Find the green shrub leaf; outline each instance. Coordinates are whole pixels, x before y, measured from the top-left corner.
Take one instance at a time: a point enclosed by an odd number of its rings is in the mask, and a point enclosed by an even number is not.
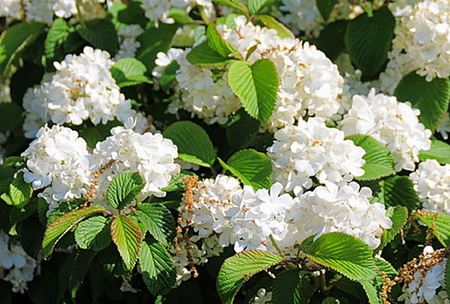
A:
[[[247,6],[248,6],[249,11],[250,15],[255,15],[265,6],[273,0],[248,0]]]
[[[260,125],[260,121],[257,120],[248,115],[242,108],[232,118],[227,125],[226,130],[227,138],[230,145],[235,149],[239,149],[246,148],[254,137],[258,133]]]
[[[101,206],[95,205],[97,206],[92,206],[70,212],[54,220],[47,228],[44,234],[44,238],[42,242],[43,250],[43,258],[46,259],[51,254],[56,243],[73,227],[80,221],[86,217],[93,214],[98,213],[102,213],[106,212],[105,208]]]
[[[399,101],[409,101],[414,108],[420,109],[420,114],[419,118],[426,128],[434,132],[439,125],[441,120],[448,108],[450,100],[450,79],[446,78],[434,78],[432,81],[428,82],[424,76],[420,76],[414,71],[406,75],[405,75],[395,89],[394,95],[397,97]]]
[[[285,303],[300,304],[308,301],[302,297],[301,288],[302,283],[301,270],[297,268],[295,269],[288,269],[281,272],[277,275],[273,283],[272,302],[274,304],[281,304]]]
[[[137,225],[130,220],[127,216],[121,214],[114,218],[111,224],[111,236],[113,241],[116,245],[120,255],[127,269],[131,271],[136,263],[141,246],[142,240],[142,235],[141,231]]]
[[[45,42],[45,54],[48,61],[49,59],[49,64],[55,61],[62,61],[66,54],[64,48],[64,43],[68,38],[71,33],[76,30],[71,26],[62,18],[56,18],[53,23],[47,34]]]
[[[337,20],[337,21],[327,24],[321,31],[318,38],[316,43],[317,47],[327,55],[327,57],[334,61],[346,48],[344,40],[348,22],[348,20]]]
[[[244,283],[254,275],[283,261],[283,257],[274,254],[266,251],[254,249],[254,250],[243,251],[225,260],[225,261],[220,269],[217,279],[217,288],[220,298],[224,304],[231,304],[235,296]]]
[[[92,249],[98,251],[105,249],[109,244],[111,240],[110,232],[108,223],[110,223],[108,219],[102,216],[94,216],[80,222],[77,226],[74,234],[76,242],[79,247],[83,249]]]
[[[443,213],[437,212],[426,212],[426,215],[418,213],[415,213],[413,216],[423,222],[433,233],[435,236],[444,247],[450,246],[450,216]]]
[[[163,133],[164,137],[172,140],[174,144],[178,147],[179,158],[185,161],[206,167],[211,167],[214,163],[216,159],[216,152],[208,135],[204,129],[193,122],[187,121],[182,121],[171,124]]]
[[[193,64],[200,65],[214,65],[225,64],[230,63],[236,60],[235,58],[225,57],[220,54],[209,46],[207,42],[203,42],[196,46],[188,53],[186,57],[189,62]]]
[[[17,177],[13,179],[9,187],[8,192],[4,192],[0,197],[9,205],[15,206],[20,208],[27,204],[29,201],[33,192],[31,184],[25,182],[23,178],[23,173],[19,173]]]
[[[39,36],[44,32],[45,28],[45,24],[38,22],[22,22],[14,25],[8,29],[3,32],[0,38],[0,74],[7,74],[10,66],[18,57],[19,55],[26,47],[31,45],[36,39]]]
[[[77,31],[83,39],[91,44],[95,48],[101,49],[109,52],[112,56],[116,54],[118,47],[118,37],[117,32],[111,20],[105,19],[98,19],[94,20],[85,22],[86,28],[80,24],[75,27]]]
[[[134,173],[124,173],[116,175],[112,180],[107,190],[107,201],[112,207],[120,210],[132,202],[144,187],[143,179],[138,173],[132,172]]]
[[[444,164],[450,164],[450,145],[442,141],[438,140],[432,140],[430,149],[425,151],[421,151],[419,155],[419,160],[424,161],[428,159],[436,159],[439,163]]]
[[[278,34],[282,39],[286,38],[290,38],[294,39],[296,37],[295,36],[289,28],[288,28],[282,23],[278,21],[273,17],[269,15],[259,15],[254,18],[264,24],[265,27],[276,30]]]
[[[131,86],[143,83],[151,83],[151,81],[145,74],[147,70],[146,66],[138,60],[134,58],[123,58],[116,62],[111,69],[112,76],[116,81],[119,87]]]
[[[207,33],[206,31],[207,38],[207,42],[209,47],[224,57],[228,57],[232,54],[237,54],[237,50],[236,49],[233,45],[222,38],[222,37],[217,30],[214,24],[210,23],[207,27]]]
[[[273,62],[268,59],[260,59],[251,64],[245,61],[237,61],[231,64],[227,75],[228,79],[228,83],[233,92],[238,96],[248,114],[253,117],[264,122],[268,120],[271,115],[274,108],[278,90],[279,79],[276,68]]]
[[[169,290],[176,284],[176,270],[174,262],[164,247],[158,243],[150,240],[145,240],[142,244],[142,248],[139,257],[139,262],[142,275],[145,285],[150,292],[155,295],[167,292]]]
[[[396,172],[394,168],[394,161],[390,152],[385,146],[370,136],[357,134],[346,137],[351,140],[358,146],[363,148],[367,153],[362,157],[366,162],[362,168],[365,172],[363,176],[355,177],[355,179],[364,181],[365,180],[372,180],[377,179],[391,175],[394,175]]]
[[[242,3],[238,0],[214,0],[215,3],[227,6],[237,10],[245,14],[246,16],[249,13],[247,7]]]
[[[403,226],[406,222],[409,216],[408,209],[402,206],[396,206],[395,208],[391,207],[388,210],[387,214],[392,221],[393,224],[391,228],[385,231],[381,238],[381,243],[375,251],[376,252],[384,248],[387,244],[393,240],[395,236],[399,233]]]
[[[146,227],[152,236],[159,242],[165,246],[167,246],[171,244],[176,235],[175,231],[176,225],[173,217],[171,213],[165,206],[158,204],[142,204],[138,206],[136,211],[136,215],[141,222],[145,224]]]
[[[72,298],[75,298],[78,290],[82,284],[91,266],[92,262],[94,258],[98,252],[89,250],[90,251],[84,250],[78,250],[75,254],[75,256],[71,264],[68,281],[68,285]]]
[[[387,7],[383,7],[373,12],[373,17],[369,17],[367,13],[362,14],[354,19],[349,21],[346,32],[345,41],[351,60],[366,76],[371,77],[375,76],[381,69],[387,60],[387,54],[390,48],[392,38],[395,26],[395,18]]]
[[[0,103],[0,132],[5,132],[9,130],[11,130],[22,124],[23,119],[22,116],[23,111],[22,109],[18,104],[14,103]]]
[[[327,21],[329,17],[329,16],[332,11],[334,7],[337,2],[337,0],[316,0],[316,4],[319,11],[324,20]]]
[[[311,244],[308,243],[312,240],[306,239],[300,246],[305,253],[307,257],[317,263],[330,268],[344,275],[350,279],[358,281],[363,280],[370,280],[374,278],[377,272],[372,257],[372,252],[368,245],[356,238],[346,234],[338,232],[333,232],[321,236]]]
[[[271,185],[271,177],[272,171],[271,162],[267,155],[252,149],[245,150],[241,150],[232,155],[228,160],[226,164],[221,163],[225,168],[229,170],[240,179],[245,184],[253,187],[255,191],[262,188],[269,189]]]

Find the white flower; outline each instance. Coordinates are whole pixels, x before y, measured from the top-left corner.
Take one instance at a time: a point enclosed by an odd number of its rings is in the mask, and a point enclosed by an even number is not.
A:
[[[428,210],[435,212],[442,212],[450,215],[450,164],[440,165],[435,159],[429,159],[424,162],[419,163],[418,169],[414,172],[410,174],[410,178],[414,184],[414,188],[421,202],[423,202],[423,207]]]
[[[117,61],[124,58],[131,58],[135,57],[135,53],[140,46],[140,42],[136,38],[141,35],[144,31],[139,25],[133,24],[134,25],[129,25],[125,27],[118,30],[119,42],[119,49],[113,60]]]
[[[275,140],[273,145],[268,148],[268,156],[272,159],[273,176],[274,180],[280,182],[285,187],[285,191],[292,191],[297,195],[303,192],[303,189],[310,189],[313,185],[312,177],[316,177],[320,183],[324,183],[328,181],[336,183],[353,180],[353,176],[360,176],[364,174],[364,170],[360,168],[366,163],[362,158],[365,153],[363,148],[355,146],[353,142],[349,140],[344,140],[344,133],[338,129],[326,127],[325,123],[320,118],[310,118],[307,122],[300,120],[298,126],[288,126],[275,133]]]
[[[450,132],[450,117],[449,112],[446,112],[439,125],[436,130],[439,134],[440,133],[444,140],[446,140],[450,137],[448,135]]]
[[[348,113],[340,123],[339,128],[343,130],[346,136],[356,134],[363,134],[371,136],[382,143],[389,149],[393,156],[395,164],[395,170],[400,171],[403,169],[411,171],[415,169],[415,162],[418,162],[418,155],[421,150],[429,150],[431,143],[430,139],[431,131],[426,129],[419,121],[418,118],[420,111],[411,107],[410,103],[406,102],[398,102],[395,97],[388,96],[381,94],[376,94],[373,88],[367,96],[354,95],[352,105]]]

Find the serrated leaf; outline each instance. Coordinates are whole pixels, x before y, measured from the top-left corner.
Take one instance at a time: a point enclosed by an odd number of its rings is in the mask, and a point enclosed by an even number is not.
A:
[[[22,108],[17,104],[15,103],[0,103],[0,132],[5,132],[9,130],[12,130],[21,124],[23,120],[22,116],[23,112]]]
[[[146,27],[148,20],[145,16],[145,12],[138,1],[133,1],[125,3],[119,1],[113,3],[112,7],[108,8],[108,14],[113,15],[113,22],[119,26],[117,27],[122,27],[128,25],[135,24],[139,24],[142,28]]]
[[[267,155],[252,149],[245,150],[241,150],[232,155],[228,160],[224,168],[230,170],[235,175],[245,184],[253,187],[255,191],[262,188],[269,189],[271,185],[271,179],[272,169],[271,162]]]
[[[384,272],[388,277],[393,278],[397,276],[398,274],[397,270],[394,268],[390,262],[383,259],[374,257],[374,261],[376,265],[379,277],[381,278],[381,274]]]
[[[396,172],[394,168],[394,161],[390,152],[385,146],[370,136],[358,134],[345,137],[351,140],[358,146],[363,148],[367,153],[362,157],[366,161],[362,168],[365,172],[363,176],[355,177],[356,180],[373,180],[395,174]]]
[[[222,38],[222,37],[217,30],[214,24],[210,23],[211,24],[208,24],[206,33],[207,37],[207,42],[209,47],[224,57],[228,57],[232,54],[237,54],[237,51],[235,47],[230,43]]]
[[[251,250],[243,251],[225,260],[221,268],[217,277],[217,288],[220,298],[224,304],[231,304],[235,296],[246,280],[250,279],[252,276],[281,262],[284,258],[269,252],[255,249]]]
[[[12,63],[26,47],[32,44],[36,39],[39,36],[43,33],[45,29],[45,23],[36,22],[32,21],[33,22],[21,22],[16,24],[12,26],[8,29],[3,32],[0,38],[0,74],[7,74],[9,68]]]
[[[282,39],[286,38],[290,38],[294,39],[295,37],[294,33],[282,23],[277,20],[273,17],[269,15],[259,15],[254,18],[264,24],[265,27],[276,30],[278,34]]]
[[[367,13],[362,14],[354,19],[349,21],[346,32],[345,41],[351,60],[366,76],[371,77],[375,76],[381,69],[387,60],[387,54],[390,48],[395,26],[395,18],[387,7],[383,7],[378,10],[373,11],[373,16],[369,17]]]
[[[118,46],[118,39],[117,32],[113,24],[110,20],[106,19],[98,19],[94,20],[85,22],[85,27],[80,24],[76,27],[77,32],[79,33],[82,38],[88,42],[95,48],[107,51],[113,56],[117,52]]]
[[[215,3],[227,6],[237,10],[240,11],[246,15],[249,13],[247,7],[242,3],[238,0],[214,0]]]
[[[147,68],[147,71],[153,71],[156,65],[155,61],[157,57],[157,53],[162,52],[167,53],[172,41],[174,35],[179,26],[180,25],[174,24],[166,24],[162,23],[164,24],[160,24],[158,28],[153,27],[146,29],[144,33],[140,35],[137,39],[140,45],[136,52],[135,58],[145,64]]]
[[[427,212],[427,216],[423,216],[420,214],[416,213],[412,215],[421,221],[430,229],[441,244],[445,247],[450,246],[450,216],[443,213],[437,212]]]
[[[248,114],[253,117],[264,122],[268,120],[274,110],[275,102],[277,98],[279,79],[276,68],[273,62],[268,59],[260,59],[251,64],[245,61],[236,61],[229,66],[227,77],[228,83],[231,89],[239,98]]]
[[[218,64],[224,65],[237,60],[230,57],[225,57],[221,55],[210,47],[207,42],[203,42],[193,48],[186,56],[186,58],[190,63],[198,65],[220,65]]]
[[[216,152],[208,135],[204,129],[193,122],[187,121],[181,121],[171,124],[163,133],[164,137],[172,140],[174,144],[178,147],[179,158],[186,161],[205,167],[211,167],[214,163],[216,159]]]
[[[345,44],[344,39],[347,27],[348,20],[338,20],[328,24],[322,29],[316,42],[317,48],[325,53],[327,57],[334,61],[346,48]]]
[[[448,108],[450,100],[450,79],[446,78],[435,78],[428,82],[425,77],[417,74],[415,70],[407,75],[404,76],[396,87],[394,94],[399,101],[409,101],[414,108],[420,109],[420,113],[419,120],[425,127],[433,132],[435,131]]]
[[[400,206],[396,206],[394,210],[392,207],[393,212],[387,211],[392,214],[388,215],[392,222],[392,227],[384,232],[381,238],[381,243],[375,251],[376,252],[384,248],[387,244],[393,240],[395,236],[399,233],[401,229],[406,222],[409,216],[408,208]]]
[[[16,172],[16,170],[12,168],[8,167],[0,167],[0,194],[1,194],[8,191],[10,186],[10,185],[14,179],[14,177],[13,177]]]
[[[174,262],[164,247],[158,243],[150,240],[147,240],[142,243],[142,247],[139,258],[139,262],[142,275],[145,284],[148,290],[154,295],[164,293],[171,289],[176,284],[176,270]]]
[[[300,287],[302,278],[301,277],[301,270],[297,268],[295,269],[288,269],[281,272],[277,275],[273,283],[272,300],[272,304],[280,304],[287,303],[298,304],[307,302],[301,297]]]
[[[442,141],[438,140],[432,140],[430,149],[425,151],[421,151],[419,154],[419,158],[422,162],[428,159],[436,159],[439,163],[444,164],[450,164],[450,145]]]
[[[23,173],[19,173],[17,177],[13,179],[9,186],[8,192],[3,193],[0,197],[9,205],[15,206],[19,209],[28,203],[32,195],[33,191],[31,184],[25,182],[23,178]]]
[[[227,125],[226,128],[227,139],[230,145],[235,149],[241,149],[246,148],[258,132],[260,127],[260,121],[257,120],[251,117],[241,108],[232,118]]]
[[[174,219],[171,213],[165,206],[158,204],[142,204],[137,208],[136,215],[141,222],[145,224],[146,227],[152,236],[159,242],[163,245],[167,246],[171,244],[176,235],[175,229],[176,225]]]
[[[316,5],[321,15],[325,21],[327,21],[334,7],[337,2],[337,0],[316,0]]]
[[[67,39],[71,33],[75,30],[72,26],[67,23],[65,19],[61,18],[58,18],[53,21],[52,27],[49,30],[45,40],[45,54],[48,61],[47,65],[51,66],[54,61],[62,61],[65,55],[64,44]]]
[[[120,255],[122,258],[126,267],[130,271],[133,269],[138,257],[143,237],[141,231],[138,226],[131,221],[127,216],[123,215],[119,215],[115,217],[111,223],[111,236],[113,241],[116,245]]]
[[[98,213],[102,213],[106,212],[105,208],[97,205],[98,206],[92,206],[70,212],[54,220],[47,228],[44,234],[44,238],[42,242],[43,252],[43,258],[46,259],[52,252],[55,245],[73,226],[86,217],[93,214]]]
[[[342,274],[352,280],[360,281],[361,280],[370,280],[374,278],[377,272],[372,257],[372,252],[368,245],[356,238],[346,234],[337,232],[324,234],[318,238],[310,245],[304,242],[301,244],[301,248],[305,253],[308,258],[317,263],[330,268]]]
[[[127,270],[123,260],[117,250],[117,248],[112,242],[108,247],[100,252],[98,256],[100,263],[105,271],[110,274],[116,277],[120,277],[127,272]]]
[[[38,216],[36,213],[32,213],[25,221],[23,221],[17,224],[16,228],[17,232],[20,237],[20,242],[25,252],[30,256],[37,260],[41,259],[41,255],[42,241],[44,236],[45,228],[40,221]]]
[[[79,223],[76,228],[74,235],[78,246],[83,249],[92,249],[98,251],[105,249],[109,244],[111,240],[110,232],[108,223],[109,223],[108,219],[102,216],[93,216]]]
[[[378,290],[373,286],[372,282],[368,281],[360,281],[359,283],[361,284],[365,292],[370,304],[382,304],[381,298],[380,298]]]
[[[411,211],[417,208],[417,197],[411,181],[408,176],[397,176],[388,177],[379,181],[374,181],[360,184],[364,186],[368,186],[372,189],[373,193],[371,200],[371,202],[378,202],[383,204],[387,206],[398,206],[398,205],[407,207]]]
[[[123,58],[116,62],[110,71],[113,77],[116,81],[119,87],[131,86],[143,83],[153,83],[146,75],[147,70],[146,66],[138,60],[134,58]]]
[[[265,6],[273,0],[248,0],[247,3],[250,15],[255,15]]]
[[[78,290],[82,284],[91,266],[93,258],[97,255],[98,252],[94,251],[78,250],[75,255],[70,268],[68,281],[68,285],[71,295],[73,299],[75,298]]]
[[[107,189],[107,200],[110,205],[114,208],[121,210],[122,209],[133,201],[143,188],[145,186],[142,177],[137,173],[133,172],[131,173],[124,173],[116,175],[112,180]]]

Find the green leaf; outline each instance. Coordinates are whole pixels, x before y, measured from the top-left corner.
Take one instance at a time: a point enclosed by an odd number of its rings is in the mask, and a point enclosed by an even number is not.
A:
[[[80,24],[75,27],[77,31],[83,39],[90,43],[94,48],[96,48],[107,51],[113,56],[116,52],[118,48],[118,39],[117,32],[115,28],[113,23],[109,20],[105,19],[98,19],[94,20],[85,22],[86,27],[84,27]]]
[[[154,238],[163,245],[167,246],[171,244],[176,235],[175,229],[176,225],[173,217],[171,213],[165,206],[158,204],[142,204],[137,207],[136,214],[139,220],[143,223]]]
[[[248,6],[249,11],[250,15],[255,15],[263,8],[273,0],[248,0],[247,6]]]
[[[228,57],[232,54],[236,53],[237,55],[237,51],[235,47],[230,43],[223,39],[219,32],[217,30],[214,24],[210,23],[207,27],[207,42],[209,47],[224,57]]]
[[[61,18],[54,19],[54,22],[49,30],[45,40],[45,54],[47,58],[49,67],[55,61],[62,61],[66,54],[64,48],[64,44],[67,39],[71,33],[76,30],[72,26],[67,23],[65,19]]]
[[[30,256],[37,260],[41,259],[41,255],[42,241],[44,236],[45,228],[40,221],[38,216],[36,212],[29,216],[26,220],[21,222],[17,224],[16,228],[17,232],[20,237],[20,242],[25,252]]]
[[[179,26],[180,25],[174,24],[160,24],[158,28],[155,27],[149,28],[141,35],[136,40],[142,45],[137,49],[135,58],[145,64],[149,72],[153,71],[154,67],[156,66],[155,61],[157,57],[157,52],[162,52],[167,53],[172,41],[174,35]]]
[[[29,61],[24,61],[20,68],[17,69],[10,79],[10,94],[12,102],[18,105],[22,105],[23,98],[28,89],[36,85],[40,84],[42,79],[45,72],[45,68],[41,64],[37,64],[33,62]],[[6,122],[10,120],[11,124],[9,130],[14,130],[18,124],[22,124],[23,118],[16,116],[20,110],[21,114],[23,111],[22,106],[17,109],[8,109],[8,111],[11,111],[11,115],[15,120],[11,122],[12,118],[6,118],[5,116]],[[2,116],[0,121],[5,122]],[[4,105],[1,102],[0,105]]]
[[[38,22],[23,22],[17,23],[6,30],[2,34],[0,38],[0,74],[7,74],[10,66],[19,56],[19,55],[24,49],[32,44],[36,39],[39,36],[44,32],[45,28],[45,24]]]
[[[327,57],[334,61],[346,48],[344,39],[347,27],[348,20],[337,20],[337,21],[327,24],[321,31],[317,40],[317,48],[325,53]]]
[[[368,186],[372,189],[373,193],[371,200],[371,202],[378,202],[383,204],[387,206],[405,206],[411,211],[417,208],[417,197],[411,181],[408,176],[397,176],[388,177],[379,181],[375,181],[364,183],[359,183],[363,186]]]
[[[224,304],[231,304],[235,296],[244,283],[254,275],[283,261],[284,258],[269,252],[255,249],[251,250],[243,251],[225,260],[219,272],[217,279],[217,288],[220,298]]]
[[[383,7],[373,12],[373,17],[369,17],[367,13],[362,14],[354,19],[349,21],[345,37],[345,42],[351,59],[358,69],[362,71],[364,75],[371,77],[375,76],[381,69],[387,60],[387,54],[390,48],[392,38],[395,26],[395,18],[387,7]]]
[[[160,80],[160,84],[162,89],[167,92],[172,86],[172,85],[176,80],[177,72],[180,68],[180,66],[176,60],[174,60],[167,66],[163,69]]]
[[[361,284],[365,292],[370,304],[382,304],[378,290],[375,287],[370,281],[360,281],[359,283]]]
[[[337,2],[337,0],[316,0],[316,5],[321,15],[325,21],[327,21],[334,7]]]
[[[267,155],[252,149],[245,150],[241,150],[232,155],[228,160],[226,164],[222,164],[224,168],[229,170],[240,179],[244,184],[252,186],[255,191],[262,188],[269,189],[271,185],[271,179],[272,169],[271,162]]]
[[[111,135],[110,130],[115,127],[117,126],[121,126],[123,124],[117,120],[112,120],[114,121],[109,121],[105,124],[100,123],[97,125],[90,127],[85,127],[79,130],[79,135],[85,140],[89,147],[94,148],[95,148],[97,142],[105,140],[107,137]]]
[[[24,221],[26,219],[30,216],[36,211],[38,206],[37,199],[31,199],[30,202],[23,207],[21,208],[12,208],[9,214],[9,219],[11,224],[12,224]]]
[[[56,243],[75,225],[80,221],[86,217],[93,214],[98,213],[102,213],[106,212],[105,208],[101,206],[96,205],[73,211],[66,214],[54,220],[46,229],[42,243],[43,249],[43,258],[46,259],[51,254]]]
[[[296,37],[295,36],[289,28],[288,28],[282,23],[278,21],[273,17],[269,15],[259,15],[254,17],[256,20],[261,22],[264,26],[270,29],[275,29],[280,37],[283,39],[286,38],[290,38],[294,39]]]
[[[131,221],[127,216],[121,214],[114,218],[111,224],[111,236],[113,241],[116,245],[120,255],[124,261],[125,265],[130,272],[133,269],[138,257],[143,237],[141,231],[138,226]]]
[[[264,122],[268,120],[272,113],[277,98],[279,79],[276,68],[273,62],[268,59],[260,59],[251,64],[244,61],[237,61],[231,64],[227,76],[229,85],[232,90],[239,98],[248,114],[253,117]]]
[[[450,263],[447,262],[446,264],[445,277],[445,288],[447,296],[448,297],[450,297]]]
[[[147,240],[142,243],[142,247],[139,258],[139,262],[142,275],[145,284],[148,290],[154,295],[164,293],[171,289],[176,284],[176,270],[174,262],[164,247],[158,243],[150,240]]]
[[[127,25],[136,24],[140,25],[143,29],[146,27],[148,20],[145,16],[145,12],[138,1],[129,1],[125,3],[119,1],[113,3],[112,7],[108,8],[108,14],[113,15],[113,21],[118,27],[122,27]]]
[[[247,7],[242,3],[238,0],[214,0],[214,3],[224,5],[240,11],[246,15],[249,13]]]
[[[131,86],[143,83],[151,83],[151,81],[145,74],[147,70],[146,66],[138,60],[134,58],[123,58],[116,62],[112,68],[111,66],[111,73],[113,77],[116,81],[119,87]]]
[[[9,191],[4,193],[0,197],[9,205],[15,206],[20,208],[27,204],[29,201],[33,192],[31,184],[25,182],[23,178],[23,173],[19,173],[17,177],[13,180],[9,186]]]
[[[20,126],[23,120],[22,115],[23,111],[21,107],[17,104],[15,103],[0,103],[0,132],[5,132],[9,130],[12,130]]]
[[[374,257],[374,261],[376,265],[378,273],[379,278],[381,279],[381,274],[384,272],[388,277],[393,278],[397,276],[398,274],[397,270],[393,267],[391,263],[381,258],[378,258]]]
[[[416,213],[412,215],[421,221],[430,229],[441,244],[445,247],[450,246],[450,216],[443,213],[437,212],[427,212],[426,216]]]
[[[115,176],[108,187],[107,192],[107,201],[112,207],[120,210],[132,202],[144,187],[144,183],[142,177],[137,173],[133,172],[131,173],[122,173]]]
[[[216,159],[216,152],[208,135],[205,130],[193,122],[187,121],[181,121],[171,124],[163,133],[164,137],[172,140],[174,144],[178,147],[179,158],[185,161],[206,167],[211,167],[214,163]]]
[[[295,269],[288,269],[281,272],[277,275],[273,283],[272,302],[274,304],[279,304],[288,303],[297,304],[306,303],[305,299],[301,296],[300,287],[302,283],[301,270],[297,268]]]
[[[260,121],[257,120],[248,115],[243,109],[240,109],[232,118],[227,125],[226,129],[226,133],[229,144],[236,150],[246,148],[254,137],[258,133],[260,125]]]
[[[15,177],[13,177],[16,172],[17,171],[12,168],[8,167],[0,167],[0,194],[1,194],[8,191],[11,183],[13,182],[14,178]]]
[[[317,239],[312,244],[308,244],[309,240],[304,241],[300,246],[308,258],[317,263],[330,268],[342,274],[352,280],[360,281],[361,280],[370,280],[374,278],[377,272],[372,257],[372,252],[368,245],[356,238],[346,234],[337,232],[324,234]]]
[[[396,205],[395,209],[391,207],[388,210],[387,214],[391,220],[393,224],[391,228],[385,231],[381,238],[381,243],[375,251],[376,252],[384,248],[387,244],[393,240],[395,236],[399,233],[401,229],[406,222],[409,216],[407,207],[397,206]]]
[[[109,244],[111,240],[110,232],[109,227],[109,220],[102,216],[94,216],[80,222],[77,226],[75,232],[75,239],[79,247],[83,249],[92,249],[98,251],[105,249]]]
[[[373,180],[395,174],[394,163],[392,156],[389,150],[382,144],[370,136],[357,134],[358,135],[352,135],[345,138],[351,140],[358,146],[363,148],[367,153],[362,157],[366,161],[362,168],[365,172],[363,176],[355,177],[355,179],[364,181],[365,180]]]
[[[82,284],[89,270],[90,270],[93,258],[95,257],[97,253],[96,251],[92,251],[78,250],[76,253],[71,265],[69,273],[68,285],[71,295],[73,299],[75,298],[78,290]]]
[[[227,57],[222,56],[208,45],[208,42],[203,42],[196,46],[187,54],[186,58],[190,63],[198,65],[212,65],[227,64],[237,60],[235,58]]]
[[[419,155],[419,160],[424,161],[428,159],[436,159],[439,163],[444,164],[450,164],[450,145],[442,141],[438,140],[432,140],[430,149],[425,151],[421,151]]]
[[[450,79],[446,78],[435,78],[428,82],[425,77],[417,74],[415,70],[407,75],[404,76],[396,88],[394,94],[399,101],[409,101],[414,108],[420,109],[420,113],[419,120],[425,127],[433,132],[435,131],[448,108],[450,100]]]

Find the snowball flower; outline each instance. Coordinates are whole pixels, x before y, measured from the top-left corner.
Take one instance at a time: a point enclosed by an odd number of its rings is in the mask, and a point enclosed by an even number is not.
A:
[[[393,156],[395,164],[395,170],[400,171],[403,169],[411,171],[415,170],[415,162],[419,161],[418,157],[420,150],[428,150],[431,145],[430,137],[432,132],[426,128],[419,122],[418,118],[420,110],[412,108],[410,102],[398,102],[396,98],[382,94],[376,94],[373,88],[367,96],[355,95],[352,101],[352,105],[348,113],[344,115],[344,119],[339,124],[339,128],[343,130],[346,136],[357,134],[363,134],[371,136],[383,144],[389,149]]]
[[[417,194],[419,199],[423,204],[423,208],[435,212],[442,212],[450,215],[450,164],[440,165],[435,159],[429,159],[424,162],[419,163],[418,169],[414,172],[410,174],[410,178],[414,184],[414,188]]]
[[[313,182],[312,177],[316,177],[319,183],[331,182],[338,183],[352,180],[354,176],[360,176],[364,174],[364,170],[361,168],[365,162],[362,158],[366,152],[361,147],[357,147],[351,140],[344,140],[344,132],[334,128],[327,128],[322,119],[316,118],[310,118],[307,122],[300,120],[298,126],[288,126],[275,133],[275,139],[273,145],[267,149],[267,154],[272,161],[273,175],[274,180],[281,183],[284,187],[286,191],[292,191],[297,195],[313,186]]]

